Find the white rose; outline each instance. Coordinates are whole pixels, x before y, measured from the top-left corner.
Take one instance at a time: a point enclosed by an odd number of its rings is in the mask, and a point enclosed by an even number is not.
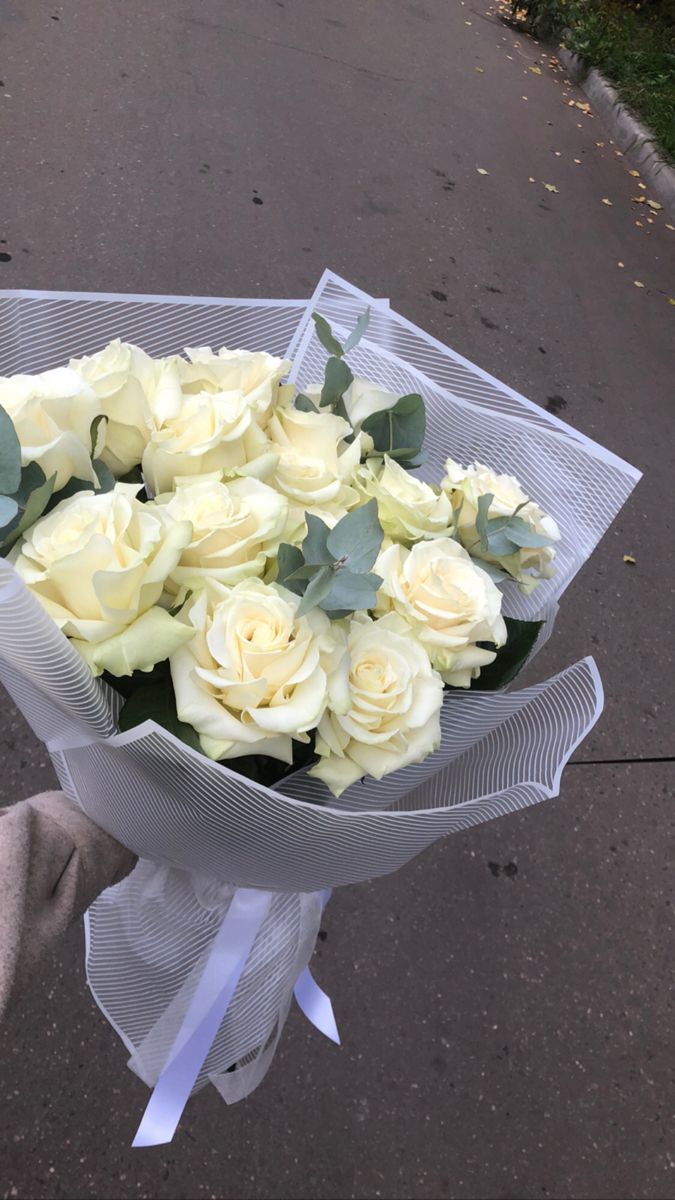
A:
[[[151,434],[142,459],[143,475],[152,493],[157,494],[171,490],[177,477],[244,470],[256,475],[267,473],[275,464],[276,458],[268,452],[270,448],[265,435],[253,419],[252,411],[247,399],[240,391],[202,392],[182,396],[172,412],[169,405],[159,414],[155,403],[155,420],[159,423]]]
[[[379,520],[386,536],[405,543],[451,536],[452,507],[448,498],[442,491],[416,478],[386,454],[381,464],[366,463],[356,472],[356,482],[363,495],[377,500]]]
[[[397,614],[391,613],[374,621],[364,613],[355,615],[349,623],[347,677],[338,669],[340,685],[346,693],[339,709],[332,702],[318,727],[316,745],[320,760],[309,773],[322,779],[336,796],[366,774],[378,779],[409,764],[421,761],[438,748],[440,741],[440,713],[443,691],[442,679],[433,669],[423,648],[410,634],[409,625]],[[340,687],[335,683],[333,692],[339,694]]]
[[[40,518],[10,556],[19,575],[91,667],[94,675],[106,670],[115,675],[126,675],[137,669],[148,670],[190,636],[189,630],[158,605],[166,580],[192,536],[190,523],[176,521],[164,510],[147,506],[136,499],[137,486],[118,483],[112,491],[96,495],[88,490],[60,502],[48,516]]]
[[[155,362],[139,347],[115,339],[99,353],[70,361],[70,368],[89,384],[98,398],[101,410],[107,418],[106,445],[101,457],[115,475],[124,475],[140,463],[151,428],[151,404],[161,372],[161,364]]]
[[[462,542],[474,556],[497,565],[519,582],[523,591],[532,592],[541,579],[552,577],[555,571],[553,564],[556,552],[554,546],[522,548],[516,552],[499,556],[482,552],[476,526],[479,497],[489,493],[493,496],[487,515],[489,519],[511,515],[520,505],[524,505],[516,515],[530,527],[532,533],[549,538],[553,542],[559,541],[561,535],[555,520],[526,495],[515,477],[496,473],[486,466],[476,462],[465,468],[449,458],[446,463],[446,472],[441,486],[450,499],[455,510],[459,536]]]
[[[99,486],[91,461],[91,424],[101,412],[100,404],[93,390],[73,371],[67,368],[59,368],[34,375],[17,375],[0,379],[0,403],[12,420],[21,446],[22,465],[37,461],[48,479],[55,474],[55,490],[59,492],[73,477]],[[105,440],[105,422],[100,422],[95,453],[100,453]]]
[[[184,587],[195,587],[201,579],[210,578],[227,585],[233,585],[249,577],[262,575],[269,559],[275,557],[285,532],[288,510],[288,501],[273,489],[254,478],[240,478],[223,483],[218,476],[178,480],[175,494],[158,497],[157,503],[176,520],[191,522],[192,537],[167,581],[167,591],[174,594]]]
[[[245,396],[257,422],[264,427],[278,397],[280,380],[291,369],[291,360],[277,358],[265,352],[254,352],[221,348],[217,354],[208,347],[186,348],[189,363],[182,360],[180,371],[183,390],[188,393],[203,392],[239,391]]]
[[[352,433],[349,424],[340,417],[328,412],[317,413],[300,411],[292,407],[277,407],[266,429],[278,458],[277,464],[270,482],[289,499],[294,508],[299,509],[302,517],[307,510],[323,515],[324,510],[338,517],[360,502],[359,494],[351,484],[355,470],[360,462],[361,447],[358,437],[350,445],[344,440]]]
[[[350,424],[355,432],[360,432],[363,421],[373,414],[390,409],[397,403],[400,397],[383,389],[375,383],[365,378],[355,377],[350,385],[343,394],[343,399]],[[322,388],[321,385],[311,385],[302,390],[318,407]]]
[[[306,743],[324,712],[328,697],[327,671],[344,652],[344,634],[317,608],[298,619],[299,598],[282,588],[256,579],[244,581],[231,589],[210,582],[192,595],[178,617],[196,632],[194,638],[171,656],[171,670],[179,719],[194,726],[205,754],[214,759],[227,759],[249,754],[266,755],[291,764],[293,739]]]
[[[410,551],[396,544],[381,552],[374,569],[383,579],[378,596],[378,612],[391,607],[407,621],[413,633],[428,653],[431,662],[446,683],[466,688],[496,656],[495,652],[478,646],[477,642],[490,642],[498,647],[506,643],[507,631],[501,612],[502,597],[499,590],[484,570],[475,564],[465,550],[452,538],[417,543]]]

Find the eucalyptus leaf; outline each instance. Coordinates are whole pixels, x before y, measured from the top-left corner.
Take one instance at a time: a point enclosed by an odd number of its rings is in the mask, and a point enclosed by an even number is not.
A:
[[[524,621],[509,617],[504,617],[507,630],[507,640],[504,646],[500,648],[494,661],[481,669],[480,676],[470,684],[472,689],[482,691],[493,691],[506,687],[520,672],[536,644],[543,621]]]
[[[302,555],[306,564],[332,564],[336,556],[331,553],[327,546],[327,540],[331,531],[329,527],[320,518],[313,514],[306,512],[307,533],[302,544]]]
[[[10,531],[3,544],[5,551],[31,526],[42,516],[48,504],[52,494],[56,478],[56,473],[46,480],[42,471],[39,467],[39,473],[42,477],[43,482],[31,490],[23,504],[23,509],[19,521]],[[34,467],[38,464],[30,464]]]
[[[512,516],[506,530],[507,536],[517,547],[528,548],[538,548],[552,545],[555,540],[545,535],[537,533],[526,521],[516,516]]]
[[[21,447],[12,420],[6,411],[0,405],[0,493],[7,495],[13,495],[20,486],[21,476]]]
[[[319,313],[316,312],[311,314],[315,325],[317,338],[331,355],[341,358],[344,352],[342,345],[335,337],[329,324]]]
[[[309,397],[302,393],[299,393],[294,400],[294,406],[298,411],[307,412],[312,412],[316,413],[319,411],[317,407]]]
[[[92,463],[98,479],[99,486],[94,490],[98,493],[106,493],[112,490],[116,484],[116,480],[113,474],[107,466],[99,459],[94,459]]]
[[[353,375],[348,365],[341,358],[333,357],[328,359],[325,369],[324,383],[322,389],[320,402],[321,406],[336,405],[342,398],[344,393],[353,381]]]
[[[486,493],[478,498],[476,521],[475,520],[476,529],[480,542],[481,549],[484,553],[488,553],[488,514],[490,506],[494,498],[493,493]]]
[[[426,428],[426,416],[423,398],[418,394],[410,394],[400,398],[392,408],[371,414],[362,423],[362,430],[370,435],[377,451],[395,456],[397,451],[405,458],[411,458],[419,452],[423,444]]]
[[[304,564],[286,576],[287,580],[295,581],[296,580],[308,580],[324,568],[319,564]]]
[[[19,507],[15,499],[9,496],[0,495],[0,534],[14,521],[19,512]]]
[[[328,565],[320,568],[307,585],[297,610],[297,616],[299,617],[305,614],[312,608],[320,604],[326,595],[330,592],[333,585],[334,573],[332,566]]]
[[[132,729],[147,720],[153,720],[189,746],[194,750],[201,751],[200,739],[192,726],[179,720],[176,710],[175,698],[171,680],[167,679],[160,684],[139,688],[132,693],[122,707],[119,718],[119,724],[122,731]]]
[[[367,307],[363,314],[359,317],[353,330],[345,341],[344,348],[344,354],[355,348],[363,336],[368,326],[370,318],[370,309]]]
[[[383,531],[379,522],[377,501],[373,499],[366,504],[345,515],[328,534],[326,545],[333,560],[345,559],[348,570],[356,574],[368,571],[377,558],[383,539]]]
[[[510,539],[508,535],[508,526],[506,530],[499,530],[495,532],[489,532],[487,542],[487,552],[495,557],[502,557],[509,556],[517,552],[518,548]]]
[[[283,542],[279,548],[277,555],[277,564],[278,570],[277,583],[298,595],[302,594],[303,587],[300,582],[289,578],[293,573],[304,565],[304,560],[302,552],[299,548]]]
[[[92,420],[90,428],[90,455],[92,459],[96,457],[96,452],[98,448],[99,430],[102,422],[107,420],[104,414],[99,414]]]
[[[373,573],[367,574],[353,574],[347,567],[334,572],[332,585],[325,598],[321,600],[321,607],[332,616],[337,612],[344,613],[371,609],[375,606],[377,591],[383,582],[381,577]]]

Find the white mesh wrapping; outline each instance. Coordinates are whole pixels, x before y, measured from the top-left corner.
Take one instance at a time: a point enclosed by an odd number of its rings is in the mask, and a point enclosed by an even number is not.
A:
[[[236,885],[268,889],[276,893],[196,1086],[211,1080],[227,1101],[237,1101],[256,1087],[271,1061],[290,1003],[295,980],[311,956],[321,913],[319,891],[392,872],[442,836],[557,795],[563,766],[602,711],[602,690],[593,660],[583,660],[549,681],[513,693],[447,693],[442,709],[442,747],[425,762],[388,777],[352,785],[336,802],[323,784],[300,772],[269,790],[193,752],[151,721],[125,735],[116,732],[117,697],[97,682],[5,561],[0,561],[0,678],[52,756],[62,787],[100,825],[139,855],[141,862],[129,878],[103,895],[89,911],[87,959],[88,977],[95,997],[131,1052],[130,1066],[149,1084],[156,1083]],[[526,600],[515,587],[506,588],[505,611],[546,620],[539,644],[550,634],[558,597],[618,511],[639,476],[637,472],[479,371],[370,298],[327,274],[310,306],[291,303],[20,293],[0,295],[0,371],[37,370],[97,349],[114,335],[137,342],[154,355],[179,350],[186,344],[230,344],[284,354],[293,340],[299,381],[317,380],[325,357],[306,325],[312,308],[318,307],[340,331],[350,327],[367,302],[374,308],[367,339],[353,356],[353,369],[398,389],[424,393],[429,421],[427,474],[437,477],[447,454],[465,462],[475,457],[518,475],[524,487],[554,515],[564,533],[558,577]]]

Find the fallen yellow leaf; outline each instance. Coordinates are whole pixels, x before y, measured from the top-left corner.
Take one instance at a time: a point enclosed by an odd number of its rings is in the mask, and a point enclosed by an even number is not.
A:
[[[634,203],[643,204],[645,203],[646,198],[643,196],[637,196],[631,198]]]
[[[667,296],[667,300],[670,305],[675,306],[675,298],[669,296],[668,298]]]
[[[617,265],[619,268],[624,268],[625,264],[621,261],[619,261],[618,260]]]
[[[478,167],[476,169],[479,174],[483,176],[487,176],[489,173],[486,169]]]
[[[641,228],[643,227],[643,223],[641,221],[637,220],[634,221],[636,222],[634,222],[636,226]]]
[[[635,280],[634,283],[636,287],[640,288],[644,288],[645,286],[643,282]]]
[[[541,75],[542,73],[541,68],[537,66],[530,66],[528,69],[530,72],[536,75]]]
[[[611,200],[607,198],[603,198],[601,202],[606,205],[608,206],[612,206],[612,204]]]
[[[665,227],[671,231],[675,231],[675,226],[672,225],[668,223],[666,223]]]
[[[600,148],[604,148],[606,142],[602,141],[596,141],[596,147]]]
[[[631,565],[636,565],[636,559],[632,555],[624,554],[623,559],[624,563]]]
[[[476,66],[475,69],[478,73],[484,73],[484,68],[479,66]]]
[[[585,102],[575,101],[575,106],[580,110],[587,114],[591,113],[590,112],[590,102]]]
[[[558,191],[557,187],[553,185],[548,183],[544,183],[544,186],[547,191],[554,193],[558,193]]]
[[[636,178],[639,178],[640,174],[636,169],[631,169],[629,172],[630,175]]]
[[[658,211],[662,209],[662,205],[656,201],[649,199],[651,200],[647,200],[647,203],[650,208],[655,211]]]

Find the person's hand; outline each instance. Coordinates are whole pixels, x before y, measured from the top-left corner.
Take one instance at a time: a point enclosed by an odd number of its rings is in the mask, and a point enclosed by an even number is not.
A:
[[[70,923],[77,919],[104,889],[120,881],[133,869],[136,859],[133,854],[97,826],[62,792],[48,792],[23,801],[9,808],[0,808],[0,1021],[12,995]]]

